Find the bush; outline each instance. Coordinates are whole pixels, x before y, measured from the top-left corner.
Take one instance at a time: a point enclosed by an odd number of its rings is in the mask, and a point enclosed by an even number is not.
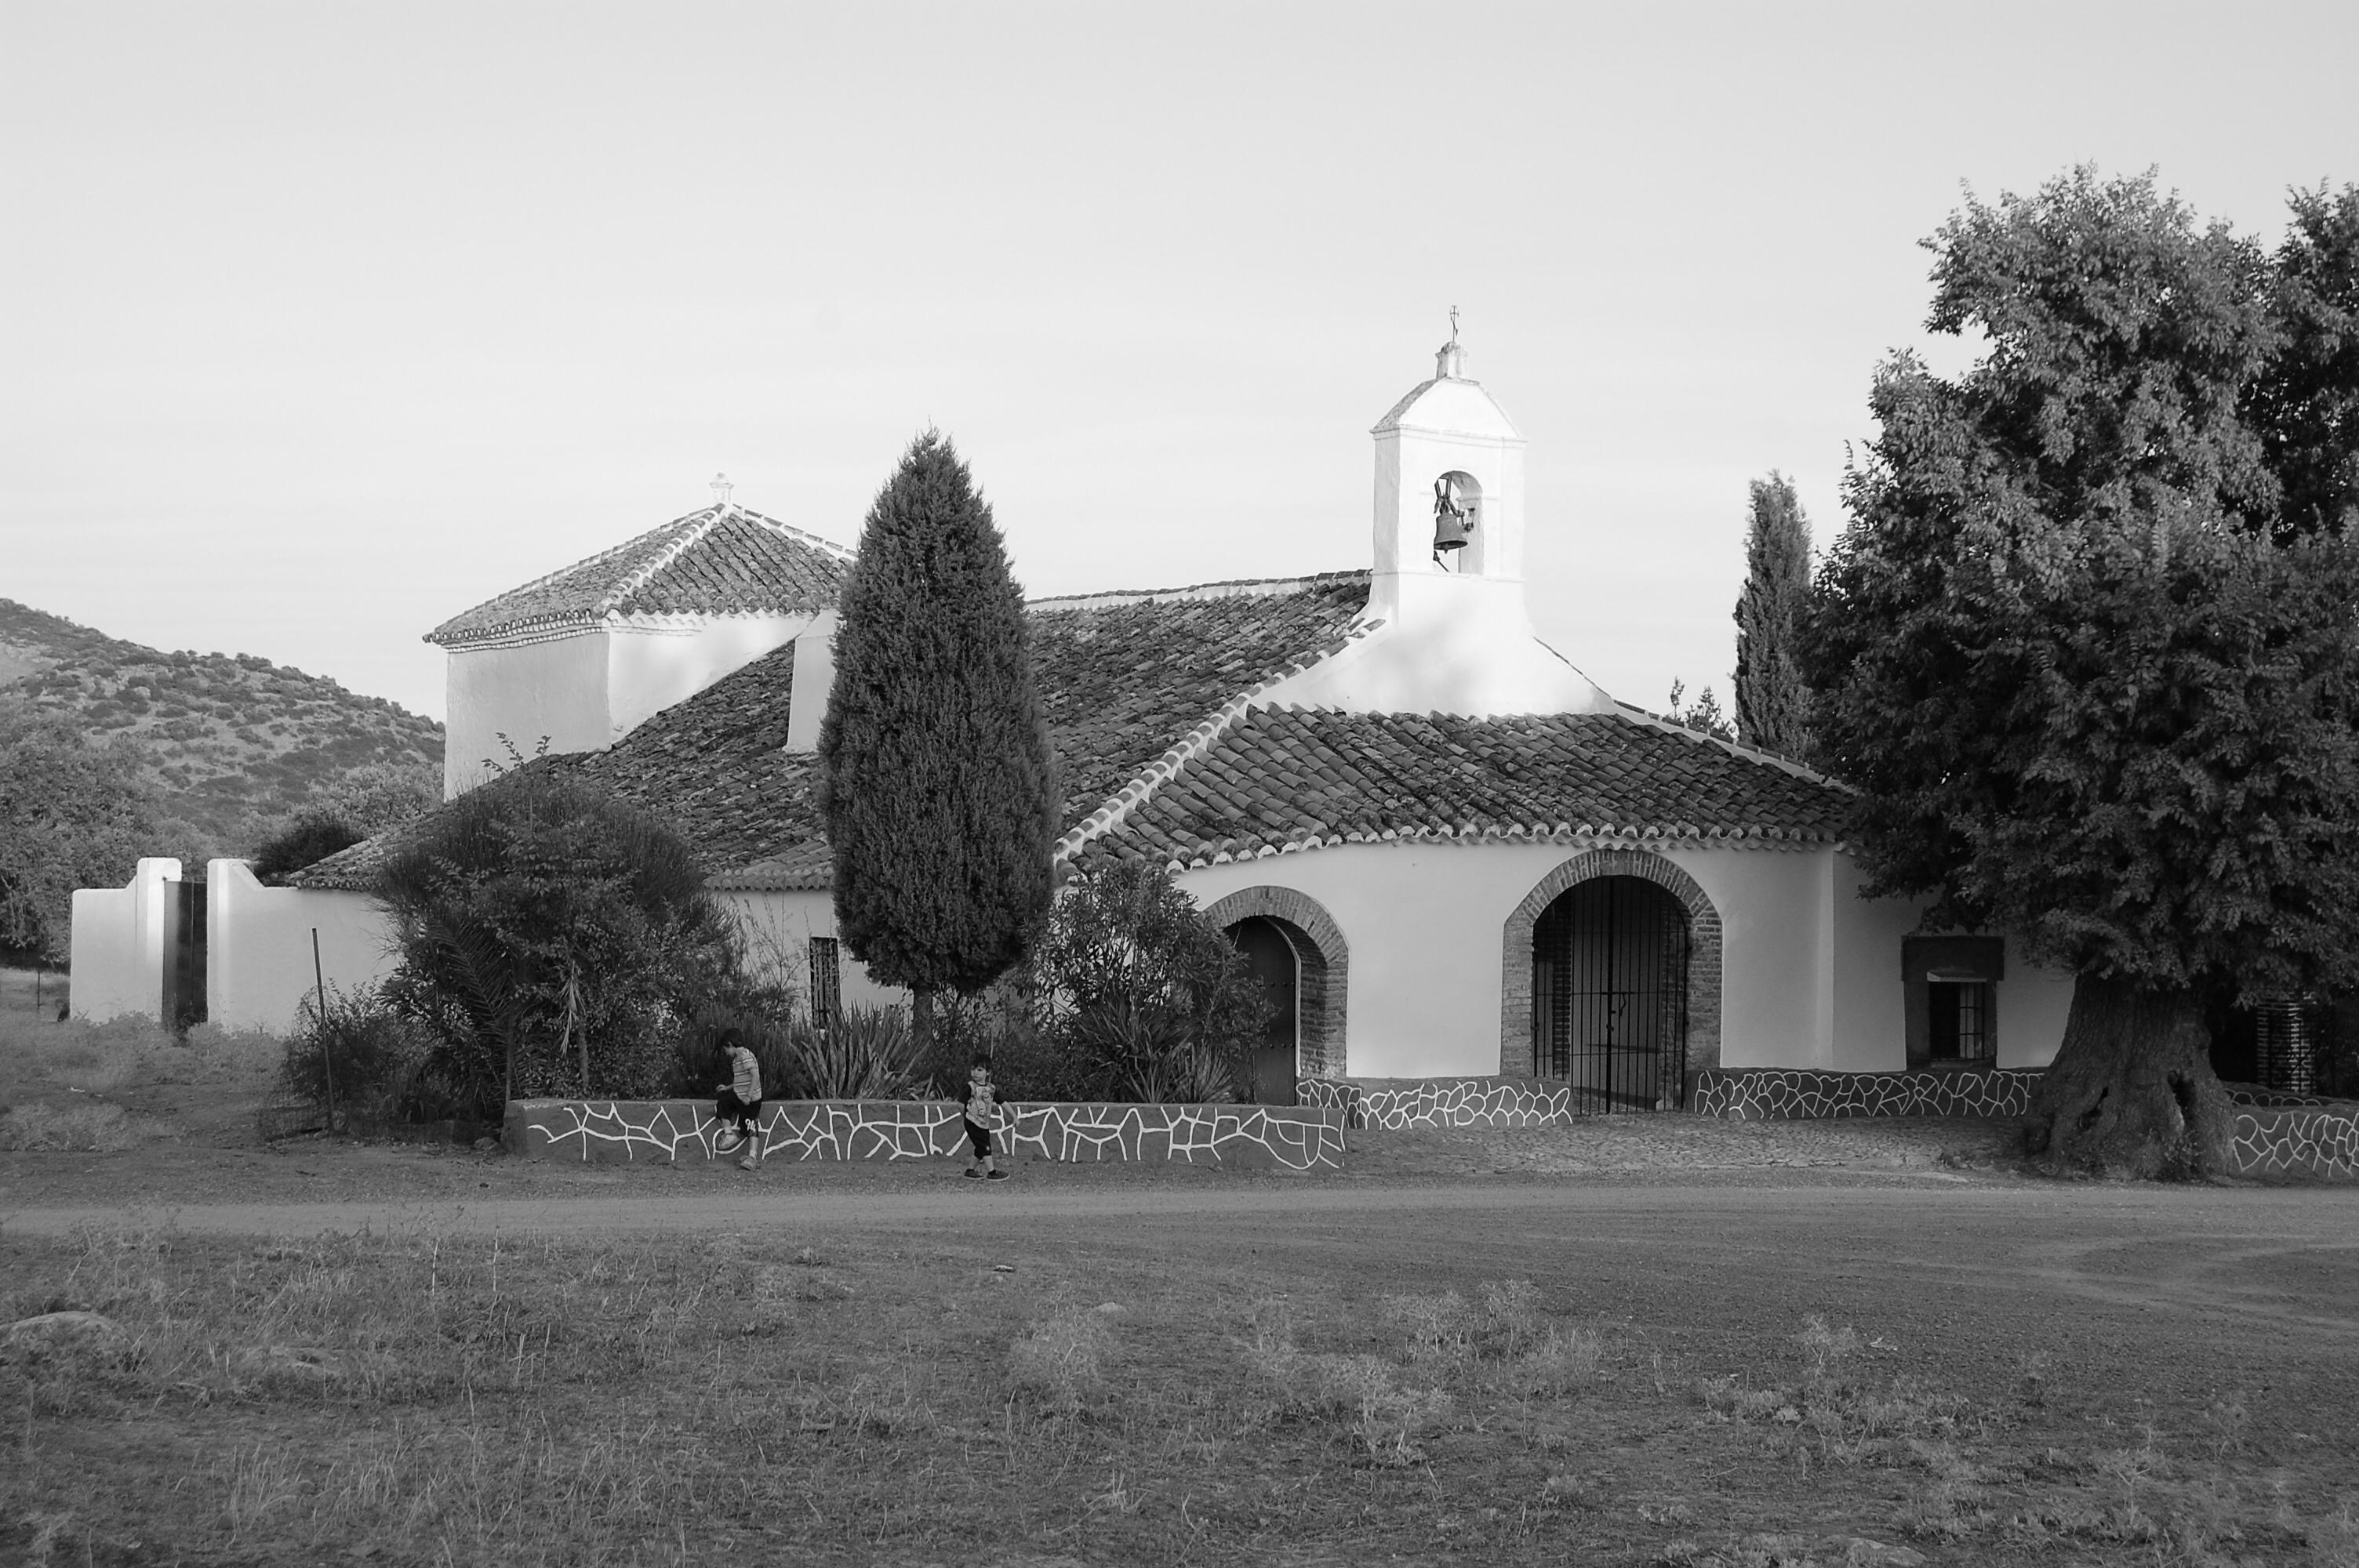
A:
[[[299,813],[289,826],[257,848],[252,860],[253,874],[266,884],[277,885],[288,876],[364,840],[367,835],[340,816],[316,811]]]
[[[318,1106],[333,1105],[340,1115],[397,1121],[438,1120],[455,1115],[457,1098],[435,1070],[435,1036],[417,1020],[399,1011],[381,990],[365,988],[353,992],[331,990],[323,1015],[316,1002],[307,1001],[295,1030],[286,1040],[279,1077],[284,1091]]]
[[[788,1010],[715,1002],[698,1009],[679,1033],[667,1093],[679,1098],[707,1098],[733,1075],[724,1049],[733,1039],[749,1046],[757,1059],[766,1099],[810,1098],[805,1087],[805,1074],[795,1039],[796,1022]]]
[[[1122,862],[1079,880],[1053,907],[1031,961],[1042,1038],[1071,1065],[1071,1076],[1090,1092],[1073,1097],[1171,1104],[1234,1099],[1238,1085],[1251,1081],[1251,1054],[1265,1030],[1271,1004],[1242,955],[1158,866]]]
[[[395,1007],[433,1033],[437,1073],[463,1100],[463,1115],[495,1115],[502,1101],[530,1093],[633,1098],[660,1093],[679,1073],[679,1036],[702,1002],[743,989],[736,926],[708,895],[691,848],[669,824],[536,762],[469,793],[440,813],[386,864],[379,883],[402,953],[386,989]]]
[[[987,1057],[1002,1099],[1031,1101],[1079,1101],[1101,1098],[1102,1087],[1092,1065],[1044,1036],[1034,1022],[1028,989],[1020,980],[1008,978],[972,997],[944,996],[935,1013],[933,1045],[924,1063],[927,1081],[913,1091],[936,1098],[962,1098],[973,1063]]]

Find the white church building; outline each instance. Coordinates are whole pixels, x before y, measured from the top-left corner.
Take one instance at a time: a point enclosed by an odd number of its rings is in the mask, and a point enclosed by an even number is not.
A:
[[[1844,839],[1852,796],[1799,764],[1702,736],[1616,701],[1536,634],[1526,604],[1525,438],[1452,344],[1375,427],[1372,557],[1364,568],[1310,578],[1033,600],[1034,664],[1067,788],[1059,860],[1080,872],[1119,860],[1158,862],[1240,943],[1283,1004],[1256,1078],[1262,1098],[1350,1097],[1378,1122],[1680,1107],[1730,1112],[2014,1109],[2060,1043],[2071,985],[1998,935],[1919,935],[1915,904],[1866,899]],[[549,763],[672,818],[766,951],[827,991],[876,993],[834,939],[828,852],[811,786],[845,547],[729,503],[728,499],[465,611],[429,634],[449,652],[448,793],[548,737]],[[390,965],[368,889],[381,838],[265,889],[235,860],[210,868],[207,991],[217,1022],[284,1029],[313,983],[311,929],[331,983],[362,983]],[[131,889],[77,895],[75,997],[85,998],[81,898],[137,902]]]

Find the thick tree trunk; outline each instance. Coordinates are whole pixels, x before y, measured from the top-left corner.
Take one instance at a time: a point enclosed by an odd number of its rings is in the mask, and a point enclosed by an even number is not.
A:
[[[913,1059],[922,1063],[929,1061],[934,1033],[934,1011],[935,988],[929,986],[912,987],[912,1041]]]
[[[2155,989],[2126,979],[2079,976],[2060,1050],[2031,1101],[2026,1148],[2052,1170],[2088,1173],[2125,1179],[2185,1179],[2224,1173],[2233,1141],[2233,1108],[2209,1063],[2209,1036],[2194,995],[2184,989]]]

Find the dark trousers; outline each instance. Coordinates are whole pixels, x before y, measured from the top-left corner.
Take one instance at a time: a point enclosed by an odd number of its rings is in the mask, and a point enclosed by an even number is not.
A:
[[[973,1148],[973,1157],[979,1161],[994,1153],[991,1131],[970,1119],[962,1117],[964,1130]]]
[[[733,1121],[739,1131],[751,1135],[756,1130],[764,1101],[757,1099],[749,1103],[740,1099],[732,1087],[724,1087],[720,1090],[715,1102],[715,1118],[720,1121]]]

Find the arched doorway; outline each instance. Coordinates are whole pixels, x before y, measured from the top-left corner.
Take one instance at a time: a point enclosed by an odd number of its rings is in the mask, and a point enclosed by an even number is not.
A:
[[[1569,1086],[1580,1108],[1592,1112],[1671,1109],[1680,1104],[1686,1068],[1690,968],[1692,945],[1687,911],[1667,889],[1638,876],[1606,875],[1578,881],[1549,902],[1531,925],[1532,1071],[1537,1077]]]
[[[1300,1045],[1300,961],[1293,943],[1279,922],[1266,916],[1252,916],[1226,927],[1226,934],[1246,959],[1271,1008],[1263,1038],[1254,1053],[1251,1096],[1255,1103],[1268,1105],[1296,1104]]]
[[[1292,889],[1261,884],[1219,897],[1205,908],[1205,917],[1230,935],[1272,992],[1275,1019],[1256,1057],[1254,1082],[1238,1087],[1263,1103],[1295,1105],[1300,1078],[1342,1078],[1345,1073],[1345,1015],[1348,994],[1348,949],[1340,927],[1319,902]]]

